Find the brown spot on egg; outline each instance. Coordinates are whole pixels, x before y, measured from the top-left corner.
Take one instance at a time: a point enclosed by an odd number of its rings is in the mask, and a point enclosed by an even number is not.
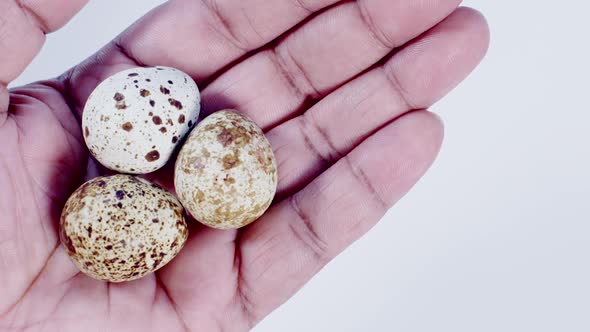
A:
[[[105,249],[108,250],[112,250],[113,248],[113,246],[112,245],[109,245],[105,246]]]
[[[143,89],[141,89],[140,92],[141,97],[147,97],[151,95],[149,94],[151,94],[149,90]]]
[[[128,77],[135,77],[139,75],[140,74],[133,72],[135,73],[132,73],[128,74]]]
[[[64,245],[69,252],[73,254],[76,254],[76,248],[75,248],[71,239],[67,234],[65,230],[65,229],[62,228],[62,230],[60,233],[61,240]]]
[[[175,210],[175,214],[177,218],[182,219],[183,219],[183,214],[181,210]],[[173,209],[174,209],[174,205],[173,207],[172,202],[169,201],[168,204],[169,202],[169,207]]]
[[[239,148],[243,147],[251,142],[251,135],[249,135],[245,127],[241,126],[237,127],[229,127],[231,128],[222,127],[221,130],[217,136],[217,140],[225,147],[227,147],[231,144],[235,144]]]
[[[168,118],[167,120],[167,124],[171,126],[175,125],[174,124],[172,120],[173,119]]]
[[[228,170],[237,167],[240,163],[239,154],[237,150],[234,154],[227,154],[223,157],[221,161],[224,169]]]
[[[185,116],[186,115],[182,114],[180,115],[178,120],[179,124],[184,124],[185,122]]]
[[[129,122],[127,122],[122,125],[122,129],[128,132],[129,132],[133,129],[133,125]]]
[[[155,101],[154,100],[150,100],[149,103],[151,107],[154,107],[155,105]]]
[[[173,98],[169,98],[168,100],[171,106],[172,106],[178,109],[179,110],[183,109],[183,106],[181,102]]]
[[[127,106],[125,103],[125,96],[119,92],[116,92],[113,98],[115,101],[116,102],[115,107],[119,110],[123,110],[127,108]]]
[[[145,159],[149,162],[153,162],[159,159],[160,158],[160,154],[159,151],[155,150],[153,150],[146,154]]]
[[[165,127],[161,127],[160,130],[161,133],[166,133],[167,132],[167,128]]]
[[[218,223],[230,221],[234,220],[239,219],[244,215],[245,211],[243,208],[232,209],[232,208],[229,204],[225,204],[221,206],[220,206],[215,209],[216,220],[214,220]]]
[[[170,90],[163,86],[160,86],[160,92],[165,95],[166,95],[170,94]]]
[[[157,258],[154,262],[152,269],[157,269],[162,261],[162,260],[160,257],[158,260]]]
[[[198,190],[196,194],[196,200],[198,203],[202,203],[205,199],[205,194],[200,190]]]
[[[155,125],[160,125],[162,124],[162,120],[159,116],[156,116],[152,117],[152,120]]]
[[[172,85],[173,83],[173,81],[169,80],[168,79],[168,83]]]
[[[176,224],[177,229],[182,230],[184,230],[185,226],[184,222],[180,220],[178,220],[177,219]]]
[[[236,182],[235,178],[231,177],[228,173],[224,179],[224,183],[227,185],[230,185],[235,183]]]
[[[178,137],[177,136],[173,136],[172,139],[172,143],[175,144],[178,142]]]
[[[86,126],[85,129],[85,135],[87,138],[90,134],[89,128]]]

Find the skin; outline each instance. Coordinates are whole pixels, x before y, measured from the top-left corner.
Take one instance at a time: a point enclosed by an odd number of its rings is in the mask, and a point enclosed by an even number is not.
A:
[[[9,90],[4,87],[29,64],[44,42],[44,34],[58,29],[85,4],[83,0],[9,0],[0,2],[0,114],[0,320],[1,331],[246,331],[287,300],[328,262],[367,231],[414,185],[434,160],[444,135],[440,119],[425,110],[456,86],[479,63],[488,46],[488,30],[484,18],[472,9],[458,8],[459,0],[364,0],[341,2],[333,0],[173,0],[151,12],[94,56],[57,78]],[[239,108],[265,130],[277,157],[279,183],[277,201],[259,221],[239,231],[219,231],[194,225],[186,246],[178,258],[157,273],[131,283],[113,284],[93,280],[79,273],[59,244],[57,229],[60,211],[69,195],[85,180],[103,173],[85,149],[79,122],[82,106],[93,88],[112,73],[138,65],[162,65],[176,67],[190,74],[202,90],[204,114],[223,108]],[[171,188],[173,166],[149,177]]]

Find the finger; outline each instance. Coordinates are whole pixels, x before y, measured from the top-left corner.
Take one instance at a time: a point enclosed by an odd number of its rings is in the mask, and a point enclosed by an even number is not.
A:
[[[112,43],[69,73],[64,78],[69,86],[76,87],[71,98],[79,109],[97,84],[115,72],[135,66],[148,66],[161,65],[177,68],[189,74],[199,83],[249,52],[269,42],[294,26],[314,12],[334,3],[339,0],[277,0],[273,1],[255,0],[172,0],[155,9],[137,22]]]
[[[482,59],[488,47],[489,33],[486,22],[482,15],[472,9],[460,8],[437,26],[400,50],[383,64],[335,91],[304,114],[271,130],[267,135],[273,145],[278,166],[279,181],[278,196],[285,196],[304,185],[348,152],[374,131],[398,116],[413,109],[426,109],[447,93],[468,75]]]
[[[16,0],[31,19],[43,32],[47,33],[55,31],[64,26],[89,0]]]
[[[61,0],[57,1],[43,0],[3,0],[0,4],[0,81],[6,85],[20,74],[38,52],[45,39],[45,34],[54,31],[63,25],[84,6],[87,0]]]
[[[437,117],[425,111],[410,112],[380,130],[315,180],[303,190],[275,206],[256,223],[246,230],[240,243],[241,288],[238,293],[250,315],[259,320],[290,297],[324,265],[373,226],[395,202],[401,198],[425,172],[437,154],[443,135],[442,125]]]
[[[205,113],[225,108],[237,108],[248,115],[263,128],[273,126],[292,116],[308,104],[322,97],[335,88],[373,65],[392,50],[422,33],[440,21],[454,10],[460,1],[456,0],[430,0],[426,1],[404,0],[360,0],[351,2],[344,2],[326,11],[305,24],[289,35],[275,47],[261,52],[232,68],[206,88],[203,93],[203,106]]]
[[[0,4],[0,87],[0,125],[6,116],[8,95],[5,87],[20,74],[40,50],[45,40],[45,34],[54,31],[63,25],[83,7],[88,0],[1,0]]]

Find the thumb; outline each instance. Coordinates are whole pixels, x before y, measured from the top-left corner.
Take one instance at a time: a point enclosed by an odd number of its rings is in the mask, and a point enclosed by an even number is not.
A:
[[[86,4],[88,0],[0,0],[0,126],[5,119],[8,107],[9,97],[6,86],[19,75],[30,63],[40,50],[45,41],[45,35],[62,27]]]

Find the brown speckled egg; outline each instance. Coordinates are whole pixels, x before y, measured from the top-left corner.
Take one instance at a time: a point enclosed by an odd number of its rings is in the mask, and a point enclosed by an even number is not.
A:
[[[175,167],[175,188],[180,200],[193,217],[199,221],[214,228],[229,229],[242,227],[256,220],[268,209],[275,195],[277,184],[277,168],[272,148],[260,128],[250,120],[235,111],[224,110],[215,113],[203,120],[191,133],[181,149]]]
[[[67,202],[63,210],[60,223],[60,238],[67,252],[77,267],[86,274],[96,279],[114,282],[128,281],[140,278],[162,267],[175,257],[184,245],[188,235],[188,231],[183,214],[183,208],[174,196],[162,188],[143,179],[127,175],[116,175],[96,178],[84,184],[74,192]]]
[[[195,82],[186,74],[176,69],[165,67],[151,67],[147,68],[134,68],[120,72],[108,78],[99,84],[89,97],[85,105],[82,120],[83,135],[89,150],[100,163],[109,169],[124,173],[135,174],[143,174],[152,172],[164,166],[172,155],[177,145],[196,123],[200,110],[200,94]]]

